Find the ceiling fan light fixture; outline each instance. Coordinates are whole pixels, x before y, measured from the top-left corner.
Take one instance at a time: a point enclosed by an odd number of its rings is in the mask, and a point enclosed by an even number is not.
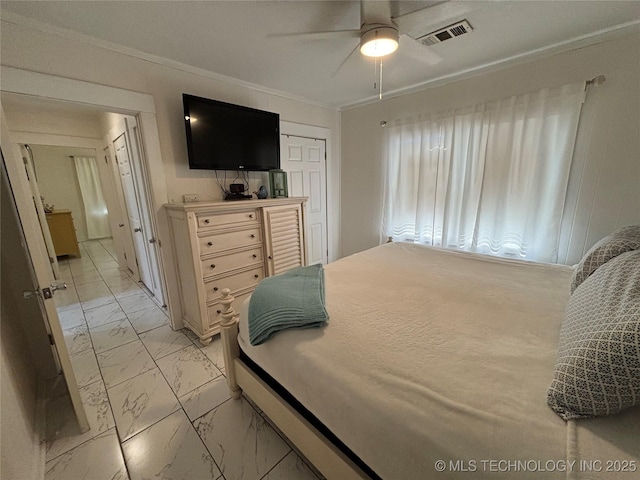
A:
[[[399,37],[398,30],[391,26],[379,25],[361,34],[360,51],[363,55],[371,57],[380,57],[388,55],[397,50]]]

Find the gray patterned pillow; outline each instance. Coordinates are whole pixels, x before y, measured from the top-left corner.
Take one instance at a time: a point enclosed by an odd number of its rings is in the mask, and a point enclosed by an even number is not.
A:
[[[549,389],[547,401],[550,407],[565,420],[578,418],[608,415],[635,405],[640,405],[640,249],[624,253],[612,259],[602,266],[579,286],[569,300],[561,330],[558,355],[553,380]]]
[[[586,253],[574,271],[571,283],[571,293],[600,266],[604,264],[613,258],[627,251],[640,249],[640,225],[632,225],[620,229],[609,235],[598,242]]]

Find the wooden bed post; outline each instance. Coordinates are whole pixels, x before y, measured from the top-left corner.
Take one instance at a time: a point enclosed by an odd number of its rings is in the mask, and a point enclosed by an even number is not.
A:
[[[235,299],[227,287],[222,290],[222,298],[219,302],[222,304],[221,323],[221,337],[223,348],[227,382],[229,387],[231,396],[235,399],[239,399],[242,392],[241,388],[237,385],[235,366],[235,361],[239,356],[238,331],[238,315],[231,305]]]

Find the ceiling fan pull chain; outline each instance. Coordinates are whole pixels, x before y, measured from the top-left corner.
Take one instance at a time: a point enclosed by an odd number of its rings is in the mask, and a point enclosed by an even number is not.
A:
[[[380,59],[380,70],[379,89],[379,98],[381,101],[383,94],[383,62],[381,57]]]
[[[378,88],[377,82],[378,74],[378,58],[374,58],[374,79],[373,86],[374,90],[377,90]]]

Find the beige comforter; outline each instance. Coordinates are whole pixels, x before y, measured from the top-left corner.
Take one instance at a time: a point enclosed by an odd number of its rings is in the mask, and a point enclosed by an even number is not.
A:
[[[400,243],[384,245],[343,259],[326,267],[326,306],[331,318],[325,328],[282,332],[262,346],[249,346],[245,315],[241,315],[240,344],[244,351],[291,393],[385,480],[448,478],[617,478],[613,475],[584,475],[579,460],[637,459],[639,451],[631,452],[638,438],[638,411],[626,414],[626,424],[618,418],[594,420],[577,425],[563,421],[546,406],[546,391],[552,377],[560,325],[569,293],[571,267],[510,261],[483,256]],[[604,441],[598,430],[609,432]]]

